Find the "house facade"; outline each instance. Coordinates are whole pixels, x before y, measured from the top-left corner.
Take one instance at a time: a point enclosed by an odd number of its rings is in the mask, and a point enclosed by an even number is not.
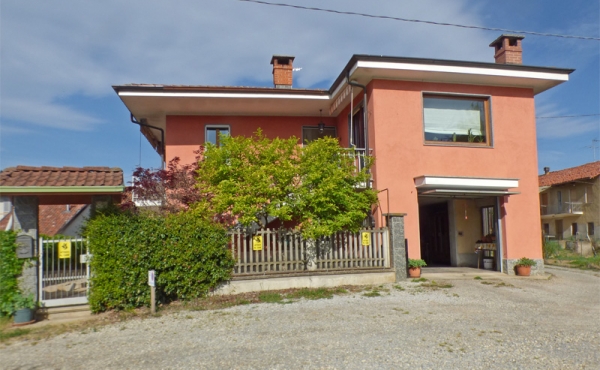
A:
[[[142,132],[166,162],[178,156],[185,163],[194,161],[197,148],[208,141],[217,143],[218,133],[249,136],[259,128],[269,137],[298,137],[299,145],[322,136],[336,136],[342,146],[355,148],[359,167],[363,155],[375,157],[370,186],[379,191],[379,203],[373,208],[372,223],[385,227],[385,214],[404,213],[404,230],[409,258],[424,258],[430,266],[477,266],[482,255],[476,252],[480,241],[492,247],[493,269],[512,274],[514,262],[521,257],[536,259],[541,272],[543,267],[540,232],[534,97],[538,94],[568,80],[571,69],[525,66],[521,64],[523,36],[503,35],[490,44],[494,49],[495,63],[362,55],[354,55],[328,90],[292,88],[294,56],[272,56],[274,88],[155,85],[134,84],[112,86],[131,113],[132,122],[139,124]]]
[[[540,208],[542,231],[546,239],[559,241],[576,239],[585,243],[600,238],[600,160],[579,166],[552,172],[547,166],[544,174],[539,176],[540,196]]]

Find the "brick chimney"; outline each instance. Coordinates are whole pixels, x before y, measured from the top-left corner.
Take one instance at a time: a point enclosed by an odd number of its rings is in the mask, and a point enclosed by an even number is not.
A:
[[[522,64],[522,40],[525,36],[510,34],[503,34],[491,43],[489,46],[495,48],[495,62],[501,64]]]
[[[275,88],[280,88],[291,89],[293,80],[293,61],[295,58],[294,56],[274,55],[273,56],[270,63],[273,65],[273,82]]]

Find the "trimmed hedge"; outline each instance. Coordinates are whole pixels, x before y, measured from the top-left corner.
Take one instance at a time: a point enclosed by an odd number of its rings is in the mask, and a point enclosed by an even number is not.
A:
[[[148,270],[156,270],[156,296],[158,304],[180,299],[184,300],[203,296],[220,283],[230,279],[232,270],[235,263],[227,246],[228,239],[225,230],[220,226],[210,222],[195,209],[163,217],[151,214],[136,214],[115,212],[97,215],[87,223],[85,230],[92,255],[91,264],[92,273],[89,300],[92,311],[99,312],[111,309],[127,309],[150,305],[150,290],[147,284]]]
[[[18,286],[18,282],[17,278],[21,275],[25,260],[17,258],[16,251],[16,233],[12,231],[0,231],[0,317],[5,316],[12,316],[16,310],[15,306],[18,300],[22,296]]]

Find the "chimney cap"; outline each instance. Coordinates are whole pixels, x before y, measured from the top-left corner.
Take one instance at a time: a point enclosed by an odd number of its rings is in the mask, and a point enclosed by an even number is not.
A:
[[[550,171],[550,167],[546,167],[542,168],[544,169],[544,174],[548,174]]]
[[[286,59],[293,62],[293,61],[295,58],[295,56],[287,55],[273,55],[271,59],[270,64],[274,64],[275,59],[279,60],[283,59],[286,60]]]
[[[495,46],[502,43],[502,40],[506,38],[516,40],[521,40],[525,38],[526,37],[521,35],[515,34],[502,34],[489,45],[491,47]]]

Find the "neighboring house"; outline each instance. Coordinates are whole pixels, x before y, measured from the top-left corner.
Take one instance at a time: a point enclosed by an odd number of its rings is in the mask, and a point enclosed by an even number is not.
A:
[[[541,217],[542,229],[545,236],[550,239],[561,240],[575,238],[581,240],[600,239],[600,160],[579,166],[551,172],[549,167],[544,168],[545,173],[539,176]]]
[[[194,150],[206,142],[218,143],[218,133],[249,136],[259,128],[269,137],[299,137],[299,144],[327,135],[337,137],[343,147],[356,147],[358,167],[364,155],[375,155],[371,186],[380,191],[379,204],[373,211],[373,221],[381,226],[386,213],[406,213],[404,226],[409,258],[423,257],[430,265],[453,266],[477,266],[476,242],[483,239],[497,241],[494,245],[503,258],[496,263],[496,268],[511,273],[515,260],[525,256],[542,262],[539,216],[536,133],[534,96],[568,80],[571,69],[529,66],[521,65],[523,36],[503,35],[493,42],[495,63],[361,55],[353,55],[328,90],[292,88],[294,56],[272,56],[274,88],[133,84],[113,86],[142,132],[166,162],[179,156],[184,164],[195,160]]]
[[[39,233],[47,236],[62,235],[75,237],[79,237],[81,229],[85,221],[89,218],[91,206],[87,204],[62,204],[60,205],[40,205],[38,209]]]

